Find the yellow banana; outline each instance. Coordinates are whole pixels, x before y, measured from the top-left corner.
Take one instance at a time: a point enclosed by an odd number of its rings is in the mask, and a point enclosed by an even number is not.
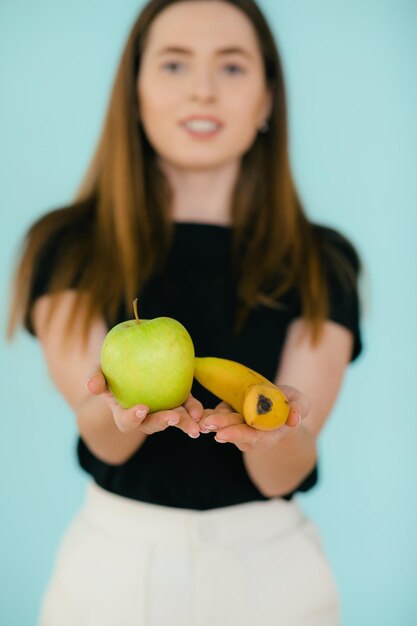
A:
[[[267,379],[253,370],[240,363],[231,360],[215,357],[195,357],[195,363],[194,376],[198,382],[216,396],[230,405],[241,415],[247,424],[261,430],[273,430],[284,424],[288,417],[290,409],[289,403],[282,391]]]

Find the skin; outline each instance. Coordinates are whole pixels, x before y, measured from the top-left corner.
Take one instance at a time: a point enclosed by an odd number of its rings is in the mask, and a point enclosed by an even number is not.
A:
[[[222,223],[229,223],[230,198],[238,172],[241,156],[251,147],[259,129],[270,113],[271,97],[265,82],[262,58],[254,29],[244,14],[234,7],[223,2],[186,2],[173,5],[162,12],[152,24],[146,48],[143,55],[137,83],[140,117],[145,131],[159,158],[159,162],[169,181],[174,197],[172,211],[174,219]],[[221,132],[211,140],[195,140],[178,123],[192,115],[213,116],[223,124]]]
[[[137,83],[140,119],[173,191],[172,220],[230,224],[230,200],[242,156],[250,146],[270,111],[271,99],[264,77],[261,54],[252,24],[237,8],[220,1],[177,3],[164,10],[153,23],[143,57]],[[286,425],[274,431],[265,432],[250,427],[223,401],[213,409],[204,408],[191,394],[182,407],[150,414],[147,406],[139,405],[125,411],[114,399],[99,368],[100,352],[107,329],[102,319],[95,320],[91,326],[87,350],[83,348],[80,333],[71,337],[71,351],[66,351],[63,342],[67,317],[74,294],[70,291],[63,293],[52,323],[47,330],[45,322],[51,299],[46,294],[36,302],[33,315],[35,328],[44,351],[51,377],[76,414],[79,430],[87,444],[99,458],[110,463],[123,463],[140,447],[147,436],[170,427],[175,427],[194,438],[214,431],[217,443],[236,445],[243,453],[243,461],[252,480],[263,494],[270,497],[284,494],[299,484],[311,470],[316,460],[316,442],[337,398],[352,349],[352,333],[334,322],[326,321],[320,344],[313,348],[307,336],[303,319],[294,320],[289,326],[275,382],[289,398],[291,409]],[[223,122],[222,131],[210,140],[192,138],[178,123],[186,117],[197,114],[214,116]],[[181,48],[187,52],[165,52],[171,47]],[[240,52],[223,52],[232,47]]]

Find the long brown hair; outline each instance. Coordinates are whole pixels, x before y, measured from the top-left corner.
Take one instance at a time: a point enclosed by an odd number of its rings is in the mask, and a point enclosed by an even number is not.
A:
[[[139,120],[136,84],[142,55],[151,23],[164,8],[183,0],[150,0],[133,25],[120,60],[100,140],[85,178],[71,206],[50,212],[35,223],[27,233],[16,275],[8,332],[10,337],[20,322],[31,329],[30,300],[35,265],[46,243],[61,232],[65,232],[49,288],[52,293],[68,288],[76,281],[79,296],[74,305],[79,308],[83,291],[89,294],[85,318],[85,333],[94,315],[105,311],[110,324],[115,324],[121,301],[129,308],[143,285],[157,268],[162,267],[172,239],[172,225],[169,216],[170,191],[166,180],[157,165],[154,152],[144,133]],[[283,71],[272,33],[260,10],[252,0],[224,0],[242,11],[254,26],[263,58],[266,82],[273,96],[273,107],[268,121],[269,131],[258,135],[248,152],[243,156],[231,206],[233,230],[233,269],[236,279],[238,303],[235,331],[240,332],[251,309],[259,303],[276,308],[279,297],[293,287],[299,288],[303,316],[310,325],[313,343],[319,339],[322,322],[327,314],[328,297],[323,264],[323,250],[315,229],[305,216],[292,178],[288,150],[287,117]]]

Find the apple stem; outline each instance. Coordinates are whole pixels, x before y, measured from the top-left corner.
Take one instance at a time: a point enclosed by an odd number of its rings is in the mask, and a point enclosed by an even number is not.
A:
[[[137,306],[138,298],[136,298],[133,302],[133,308],[135,317],[138,324],[140,323],[140,318],[139,320]]]

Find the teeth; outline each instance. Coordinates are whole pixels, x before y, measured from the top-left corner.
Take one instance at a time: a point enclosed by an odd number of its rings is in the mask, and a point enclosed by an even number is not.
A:
[[[191,120],[186,122],[185,121],[185,125],[188,129],[199,132],[211,132],[219,128],[219,125],[209,120]]]

